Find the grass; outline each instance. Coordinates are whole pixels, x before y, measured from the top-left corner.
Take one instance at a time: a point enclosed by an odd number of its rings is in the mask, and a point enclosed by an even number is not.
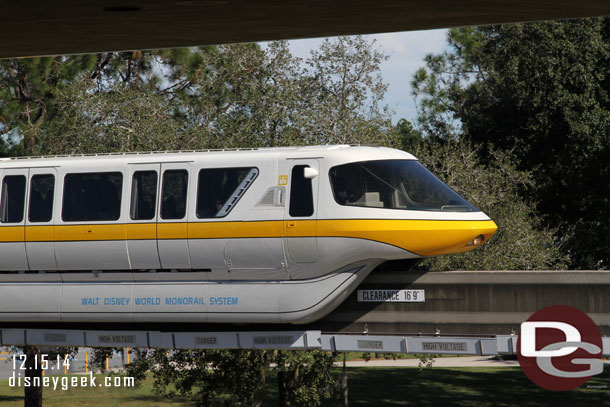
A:
[[[593,378],[581,388],[568,392],[550,392],[539,388],[530,382],[519,368],[435,368],[422,370],[406,367],[364,367],[360,368],[348,368],[349,394],[349,406],[465,406],[478,407],[519,405],[528,407],[547,406],[610,406],[610,370],[606,370],[602,375]],[[44,389],[44,407],[67,406],[81,407],[88,406],[112,407],[116,406],[161,407],[179,407],[193,405],[187,399],[166,400],[152,394],[152,380],[150,376],[141,388],[72,388],[67,391]],[[23,406],[23,388],[10,388],[6,380],[0,382],[0,406]],[[277,406],[277,390],[275,378],[272,374],[268,381],[268,389],[265,407]],[[342,401],[338,399],[325,401],[324,407],[334,407],[342,405]],[[334,373],[339,374],[340,368]]]
[[[131,407],[153,406],[158,407],[176,407],[191,406],[192,404],[188,399],[180,398],[173,400],[167,400],[153,394],[153,382],[152,378],[147,379],[140,388],[114,387],[99,387],[105,375],[96,375],[98,387],[70,387],[67,391],[59,390],[61,384],[56,391],[51,388],[43,388],[43,407],[87,407],[91,406],[110,407],[126,406]],[[22,387],[9,387],[8,380],[0,381],[0,406],[23,406],[23,395],[24,391]],[[80,375],[67,375],[71,377],[83,377]]]
[[[348,368],[349,394],[349,406],[470,406],[474,407],[503,406],[595,406],[610,405],[610,370],[606,370],[602,375],[593,378],[581,388],[568,392],[552,392],[542,389],[531,383],[519,368],[434,368],[421,371],[417,368],[386,368],[365,367],[365,368]],[[324,406],[340,406],[340,403],[330,401]],[[605,388],[591,388],[605,385]]]

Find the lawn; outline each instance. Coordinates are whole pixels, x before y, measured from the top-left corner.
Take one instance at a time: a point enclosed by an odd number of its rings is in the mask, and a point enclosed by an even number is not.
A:
[[[584,386],[571,392],[551,392],[541,389],[529,382],[519,368],[436,368],[420,370],[416,368],[363,367],[359,368],[348,368],[350,406],[469,406],[476,407],[499,406],[595,406],[610,405],[610,370],[592,379]],[[113,406],[164,407],[192,406],[186,399],[166,400],[152,394],[152,379],[149,378],[141,388],[75,388],[65,391],[44,389],[44,407],[71,406],[77,407],[92,406],[109,407]],[[0,381],[0,406],[23,406],[23,388],[9,388],[8,381]],[[265,407],[277,406],[277,392],[275,378],[271,375],[268,381],[269,389]],[[325,402],[326,407],[341,406],[342,402],[338,399]]]
[[[140,388],[110,387],[100,387],[103,375],[96,375],[98,387],[70,388],[66,391],[60,390],[61,384],[56,391],[51,388],[43,388],[43,407],[90,407],[124,407],[143,407],[147,406],[164,407],[180,407],[193,405],[187,399],[167,400],[154,395],[152,391],[153,382],[152,378],[147,379]],[[0,406],[23,406],[23,388],[9,387],[8,380],[0,381]],[[74,375],[80,378],[82,375]]]
[[[349,406],[470,406],[474,407],[503,406],[588,406],[610,405],[610,372],[609,368],[602,375],[592,378],[584,387],[568,392],[552,392],[544,390],[531,383],[518,367],[514,368],[436,368],[420,370],[416,368],[365,368],[349,368]],[[326,406],[338,406],[341,404],[330,402]]]

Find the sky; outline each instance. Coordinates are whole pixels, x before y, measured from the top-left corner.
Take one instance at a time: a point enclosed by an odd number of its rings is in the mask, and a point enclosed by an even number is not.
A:
[[[416,118],[416,108],[414,99],[412,95],[410,83],[416,70],[424,65],[423,59],[426,54],[432,53],[436,54],[445,50],[447,30],[427,30],[369,35],[363,36],[369,40],[375,39],[378,46],[385,54],[389,55],[389,59],[381,64],[381,74],[384,82],[389,85],[385,97],[385,102],[394,112],[392,121],[395,123],[403,117],[414,123]],[[304,59],[308,57],[311,49],[316,49],[324,39],[316,38],[317,39],[293,40],[289,41],[290,49],[293,55]]]

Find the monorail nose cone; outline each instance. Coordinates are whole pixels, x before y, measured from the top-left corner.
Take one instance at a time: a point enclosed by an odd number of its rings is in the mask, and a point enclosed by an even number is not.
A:
[[[495,233],[497,229],[497,225],[494,221],[490,220],[487,224],[484,229],[478,229],[473,226],[473,230],[481,232],[475,238],[470,241],[466,243],[466,250],[474,249],[475,248],[481,246],[487,242]]]
[[[495,222],[491,221],[491,223],[486,232],[488,233],[484,234],[481,234],[477,235],[474,239],[466,244],[466,246],[472,246],[477,247],[482,245],[494,234],[497,229],[497,224],[496,226]]]
[[[432,256],[470,251],[487,243],[497,230],[497,225],[490,219],[485,221],[454,221],[438,222],[438,226],[434,229],[429,230],[429,234],[423,245],[411,251],[423,256]]]

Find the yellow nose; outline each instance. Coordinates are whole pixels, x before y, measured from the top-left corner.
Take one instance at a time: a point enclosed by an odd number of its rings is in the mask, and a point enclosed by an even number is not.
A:
[[[470,251],[488,241],[497,229],[497,225],[491,220],[483,221],[455,221],[433,220],[403,220],[378,219],[374,220],[322,220],[318,222],[318,236],[340,236],[367,239],[390,244],[404,249],[412,253],[422,256],[432,256]]]
[[[487,221],[474,221],[454,222],[458,224],[447,225],[443,226],[446,222],[440,222],[440,230],[430,231],[430,244],[426,247],[421,248],[415,253],[425,256],[432,256],[464,252],[472,250],[486,243],[493,235],[497,229],[497,225],[492,220]]]

